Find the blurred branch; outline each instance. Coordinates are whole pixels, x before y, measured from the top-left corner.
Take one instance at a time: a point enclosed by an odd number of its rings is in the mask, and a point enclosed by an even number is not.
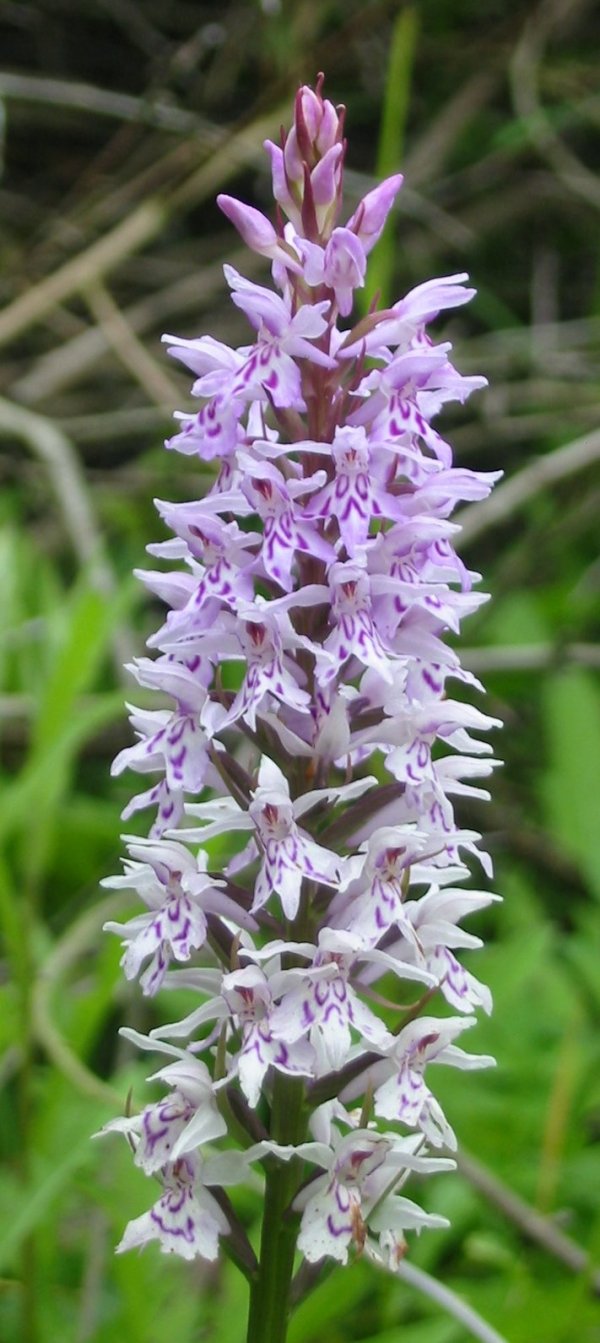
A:
[[[435,180],[447,156],[453,151],[458,137],[492,97],[500,80],[500,74],[487,69],[478,71],[460,87],[455,95],[444,102],[443,107],[408,151],[404,166],[406,177],[413,188]]]
[[[506,1339],[493,1328],[470,1306],[448,1287],[406,1259],[402,1259],[395,1264],[393,1270],[395,1275],[440,1306],[475,1338],[482,1343],[507,1343]]]
[[[51,421],[2,399],[0,403],[0,432],[7,436],[13,434],[25,440],[47,468],[75,550],[82,562],[89,565],[95,583],[100,590],[111,590],[112,576],[105,560],[101,555],[102,545],[76,453],[70,441]]]
[[[160,230],[167,218],[166,205],[155,198],[143,202],[121,223],[50,275],[40,280],[6,307],[0,315],[0,345],[8,343],[37,322],[42,321],[54,307],[80,292],[115,268],[134,252],[148,243]]]
[[[544,0],[536,11],[527,21],[521,39],[515,49],[511,64],[512,93],[515,110],[526,126],[530,140],[567,189],[582,198],[596,209],[600,209],[600,183],[597,176],[588,169],[567,146],[553,128],[540,99],[538,89],[538,74],[545,47],[555,26],[587,6],[587,0]]]
[[[122,1106],[123,1098],[115,1088],[98,1077],[75,1053],[59,1030],[53,1018],[52,996],[63,975],[82,954],[89,951],[107,919],[121,912],[124,906],[123,893],[113,893],[89,909],[73,924],[52,950],[39,973],[32,990],[31,1010],[33,1034],[52,1062],[77,1090],[89,1096],[118,1107]]]
[[[487,369],[490,358],[498,359],[503,366],[513,364],[521,367],[523,358],[537,346],[539,333],[533,324],[518,326],[509,326],[479,334],[473,339],[463,345],[463,349],[470,350],[472,344],[478,360],[483,360]],[[600,318],[593,316],[565,320],[554,323],[544,323],[544,332],[551,337],[553,347],[570,348],[584,346],[600,339]]]
[[[160,364],[155,361],[139,339],[106,288],[99,280],[86,289],[84,296],[95,319],[106,340],[124,366],[159,408],[166,412],[179,401],[179,389]]]
[[[109,347],[107,333],[99,326],[94,326],[42,355],[14,386],[14,394],[29,403],[33,404],[69,386],[97,364]],[[138,336],[159,320],[194,309],[200,311],[223,286],[222,260],[197,268],[193,272],[123,310],[122,315],[128,326]],[[245,274],[252,277],[262,263],[262,259],[236,248],[230,257],[231,264],[236,267],[244,261]]]
[[[199,135],[209,147],[220,142],[224,133],[196,114],[171,104],[145,99],[84,83],[44,77],[21,72],[0,72],[0,98],[91,113],[125,122],[139,123],[170,132],[186,135]]]
[[[480,451],[484,438],[487,443],[499,444],[500,451],[519,445],[523,446],[535,439],[538,443],[544,435],[571,432],[577,427],[583,431],[596,428],[600,420],[600,404],[596,402],[577,406],[567,405],[543,412],[518,415],[484,415],[483,420],[478,420],[455,430],[453,437],[458,459],[462,459],[468,453]],[[104,436],[101,432],[101,424],[96,423],[95,433],[90,418],[89,435],[90,440]],[[107,432],[110,432],[110,418],[107,414]],[[74,437],[80,437],[74,425],[73,431]],[[64,425],[70,429],[70,421]]]
[[[600,669],[600,645],[589,643],[571,643],[562,645],[558,643],[542,642],[536,644],[508,646],[498,646],[464,649],[461,654],[461,661],[467,669],[476,673],[534,671],[548,669],[557,669],[573,663],[588,667]]]
[[[78,255],[38,282],[12,302],[0,315],[0,345],[8,342],[36,323],[43,320],[54,307],[87,289],[156,237],[171,215],[194,207],[227,181],[236,171],[254,159],[265,137],[276,130],[284,113],[278,108],[225,139],[217,151],[165,199],[158,195],[148,198],[136,207],[128,217]]]
[[[600,458],[600,430],[596,430],[539,458],[507,481],[499,485],[490,498],[463,511],[455,518],[462,528],[459,544],[461,548],[470,544],[483,533],[508,519],[541,490],[558,482],[579,470],[585,469]]]
[[[600,1271],[593,1268],[587,1252],[558,1228],[553,1221],[533,1208],[473,1157],[462,1151],[456,1157],[458,1169],[475,1189],[496,1207],[528,1237],[540,1245],[550,1254],[575,1273],[589,1274],[592,1287],[595,1293],[600,1293]]]

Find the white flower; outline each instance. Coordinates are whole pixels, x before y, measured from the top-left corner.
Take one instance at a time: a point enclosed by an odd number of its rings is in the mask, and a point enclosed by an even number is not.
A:
[[[199,1256],[213,1262],[217,1258],[219,1236],[230,1231],[227,1219],[215,1199],[202,1183],[202,1167],[198,1158],[188,1155],[165,1167],[163,1174],[163,1194],[151,1209],[129,1223],[120,1242],[116,1248],[118,1253],[143,1246],[153,1240],[157,1240],[162,1253],[175,1254],[188,1260]]]
[[[310,1183],[294,1201],[294,1207],[303,1213],[297,1245],[310,1263],[327,1256],[347,1264],[350,1245],[362,1250],[370,1225],[376,1233],[392,1230],[447,1226],[447,1219],[426,1213],[412,1202],[392,1191],[411,1168],[427,1171],[452,1167],[452,1162],[432,1160],[415,1154],[415,1144],[391,1134],[384,1135],[365,1130],[358,1130],[345,1136],[330,1153],[326,1173]]]

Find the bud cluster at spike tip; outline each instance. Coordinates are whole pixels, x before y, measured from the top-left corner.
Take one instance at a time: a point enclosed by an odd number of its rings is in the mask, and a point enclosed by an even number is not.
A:
[[[124,1032],[140,1047],[169,1060],[153,1076],[164,1092],[139,1113],[106,1126],[126,1134],[138,1166],[161,1182],[159,1199],[126,1228],[120,1250],[157,1240],[162,1251],[214,1260],[221,1237],[245,1238],[223,1187],[257,1178],[266,1157],[300,1169],[289,1207],[298,1224],[298,1249],[311,1264],[328,1256],[344,1264],[353,1248],[392,1266],[406,1250],[405,1232],[445,1224],[401,1193],[409,1174],[449,1168],[456,1136],[432,1089],[434,1062],[469,1069],[493,1063],[455,1043],[480,1009],[491,1011],[490,991],[462,964],[461,953],[481,945],[461,922],[497,897],[469,885],[469,861],[492,873],[478,834],[456,824],[454,798],[482,798],[495,762],[481,734],[497,724],[463,696],[482,689],[445,640],[485,599],[455,549],[454,507],[486,497],[498,475],[454,467],[451,447],[434,424],[448,401],[463,401],[486,380],[457,372],[448,342],[431,334],[430,323],[473,297],[464,273],[424,281],[386,310],[352,319],[354,299],[403,179],[398,174],[378,185],[342,224],[343,117],[318,87],[298,90],[293,127],[278,145],[269,143],[276,221],[226,195],[218,203],[248,246],[271,261],[273,287],[256,284],[225,266],[232,301],[250,323],[248,343],[235,349],[210,336],[166,338],[169,354],[191,370],[198,407],[181,413],[167,448],[215,467],[210,491],[194,503],[156,502],[171,537],[147,547],[162,566],[137,575],[166,606],[165,620],[130,670],[141,687],[159,690],[171,707],[130,710],[137,741],[118,755],[113,768],[144,776],[124,815],[150,813],[149,838],[129,837],[124,872],[104,885],[137,892],[142,910],[126,922],[106,925],[123,943],[123,972],[149,996],[170,988],[187,991],[188,1014],[146,1035]],[[269,1130],[274,1080],[303,1088],[303,1141],[283,1142]],[[246,1136],[239,1153],[231,1151],[230,1115]]]

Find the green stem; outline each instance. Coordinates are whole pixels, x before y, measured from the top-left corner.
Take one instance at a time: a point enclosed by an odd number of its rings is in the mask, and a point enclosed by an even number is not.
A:
[[[266,1181],[259,1268],[251,1288],[247,1343],[285,1343],[290,1305],[290,1292],[299,1219],[290,1210],[290,1204],[299,1186],[302,1164],[297,1158],[285,1163],[270,1156],[266,1162]],[[271,1138],[279,1143],[296,1145],[304,1140],[307,1124],[307,1115],[304,1105],[303,1082],[275,1072],[271,1116]]]

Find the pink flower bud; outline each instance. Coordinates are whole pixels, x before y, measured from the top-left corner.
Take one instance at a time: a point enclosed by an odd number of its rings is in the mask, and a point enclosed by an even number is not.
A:
[[[274,194],[277,200],[301,235],[315,241],[326,242],[335,224],[341,199],[344,146],[343,137],[343,108],[338,112],[332,104],[321,97],[322,76],[318,78],[316,91],[307,86],[300,87],[296,96],[294,124],[283,140],[283,148],[266,141],[266,146],[271,156]]]
[[[260,211],[225,194],[217,196],[217,205],[236,227],[244,242],[254,251],[273,260],[277,259],[293,270],[299,271],[300,267],[290,254],[292,250],[279,239],[272,224]]]
[[[314,200],[317,207],[329,207],[338,200],[341,182],[341,170],[343,154],[343,147],[340,143],[331,147],[310,174]]]
[[[306,138],[307,143],[306,147],[314,144],[319,133],[322,116],[322,99],[310,87],[305,85],[300,88],[296,97],[295,112],[295,125],[299,130],[299,140]]]
[[[386,179],[365,196],[348,222],[347,227],[358,236],[368,254],[377,242],[383,230],[390,210],[403,181],[402,174],[396,174]]]
[[[272,177],[273,192],[275,199],[295,226],[299,228],[300,216],[299,209],[290,192],[283,150],[271,140],[265,140],[264,147],[270,156]]]
[[[341,202],[342,190],[344,145],[336,144],[331,147],[313,170],[311,177],[311,185],[316,217],[322,240],[327,240],[336,221]]]
[[[330,101],[324,100],[322,108],[322,114],[320,127],[316,140],[317,147],[321,157],[335,144],[341,142],[342,134],[342,117]]]
[[[292,127],[286,138],[283,154],[286,174],[288,182],[301,183],[304,177],[304,162],[308,161],[300,150],[297,133],[295,127]]]
[[[258,210],[227,195],[222,194],[217,197],[217,204],[222,211],[236,227],[244,242],[253,250],[261,254],[270,256],[273,250],[278,244],[278,239],[274,228],[268,219]]]
[[[323,76],[319,75],[315,92],[307,85],[300,88],[296,97],[294,126],[298,145],[302,156],[312,169],[333,145],[341,142],[343,118],[330,101],[323,99],[321,95]]]

